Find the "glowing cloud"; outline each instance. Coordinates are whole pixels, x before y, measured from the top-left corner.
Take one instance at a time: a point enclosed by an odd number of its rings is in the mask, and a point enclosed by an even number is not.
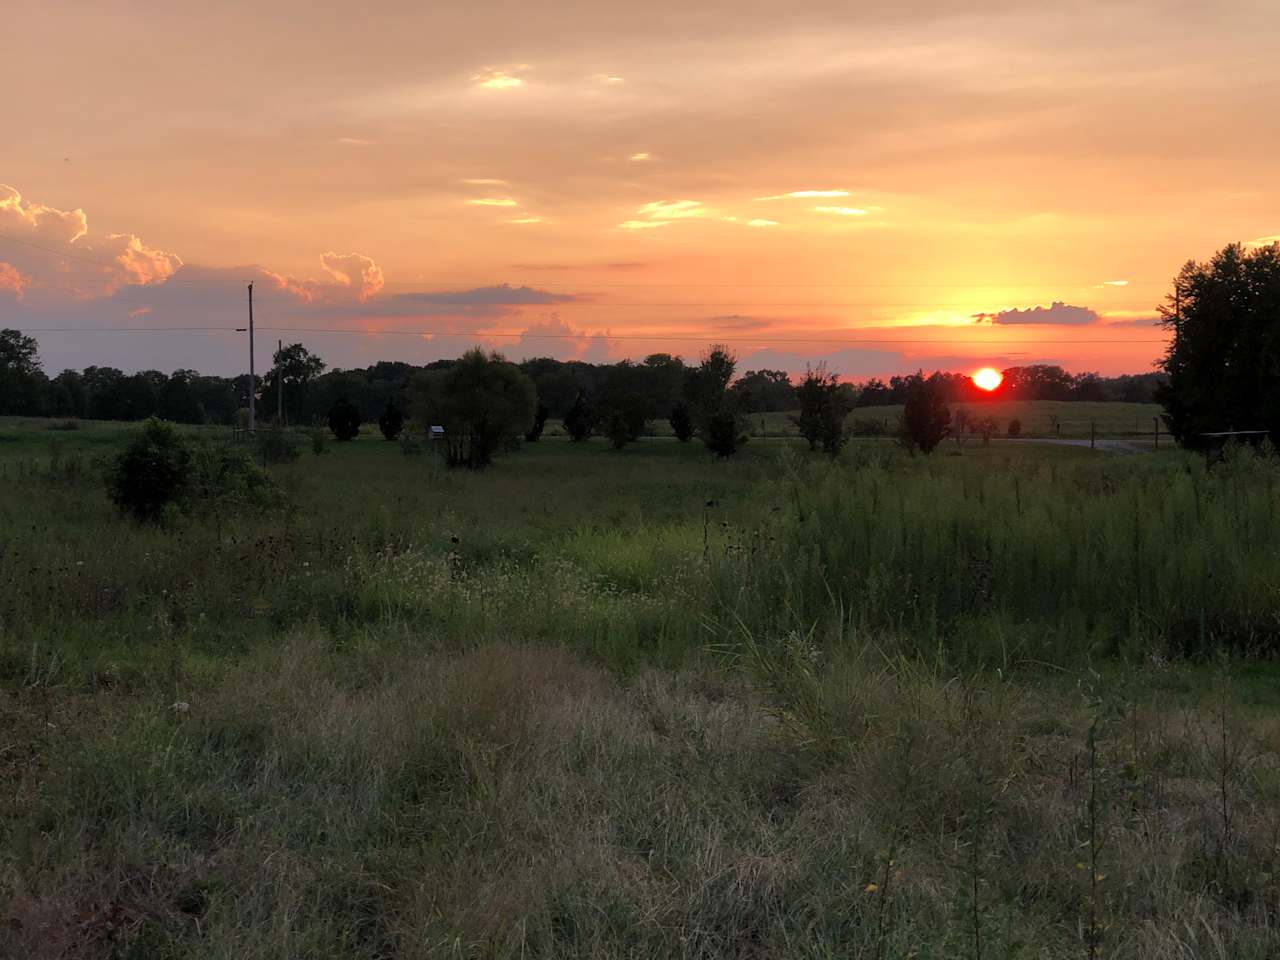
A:
[[[320,258],[322,267],[338,284],[352,289],[360,300],[367,300],[381,290],[384,284],[383,270],[370,258],[357,253],[340,254],[333,252],[324,252]]]
[[[637,215],[645,216],[655,220],[670,220],[692,218],[706,216],[709,212],[705,206],[699,201],[687,200],[657,201],[644,204],[636,210]]]
[[[523,217],[509,219],[505,222],[513,224],[539,224],[544,222],[543,218],[535,216],[527,216]]]
[[[524,86],[524,80],[517,74],[529,68],[525,65],[510,70],[487,68],[472,77],[472,81],[481,88],[495,90],[507,90],[519,88]]]
[[[482,198],[470,199],[466,201],[469,205],[500,207],[514,207],[518,205],[516,200],[507,197],[501,198]]]
[[[1124,280],[1111,280],[1109,281],[1104,281],[1100,286],[1123,287],[1128,285],[1130,281]]]
[[[370,139],[343,136],[338,139],[338,143],[346,145],[361,146],[366,146],[377,145],[378,141]]]
[[[639,152],[632,154],[629,158],[630,160],[636,162],[643,162],[651,159],[651,154],[647,152]]]
[[[850,196],[849,190],[800,190],[782,194],[758,197],[754,199],[757,201],[771,201],[787,199],[826,198],[834,198]]]
[[[817,206],[813,208],[815,212],[832,215],[843,216],[864,216],[868,214],[868,210],[863,208],[850,207],[844,206]]]
[[[1280,234],[1265,236],[1247,242],[1243,245],[1248,248],[1259,248],[1268,246],[1275,244],[1280,243]]]
[[[597,74],[593,77],[597,82],[604,85],[613,86],[621,85],[625,83],[624,78],[615,75],[601,74]]]
[[[476,186],[503,186],[507,185],[507,181],[502,179],[492,178],[469,178],[458,181],[461,183]]]
[[[620,229],[633,230],[639,230],[669,226],[671,221],[663,220],[628,220],[618,225]]]
[[[16,227],[38,235],[42,240],[63,243],[74,243],[88,232],[87,218],[83,210],[64,211],[33,202],[24,202],[20,193],[13,187],[0,183],[0,225],[8,229]]]
[[[28,281],[16,268],[5,262],[0,262],[0,291],[8,292],[21,299],[23,289]]]
[[[757,218],[747,221],[747,226],[760,228],[763,227],[771,227],[779,225],[778,221],[761,218]]]

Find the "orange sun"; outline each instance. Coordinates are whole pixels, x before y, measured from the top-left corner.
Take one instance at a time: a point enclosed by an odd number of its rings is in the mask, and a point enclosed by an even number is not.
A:
[[[1003,378],[1002,374],[993,368],[985,367],[975,372],[972,376],[972,380],[977,387],[985,391],[992,391],[999,387],[1002,382]]]

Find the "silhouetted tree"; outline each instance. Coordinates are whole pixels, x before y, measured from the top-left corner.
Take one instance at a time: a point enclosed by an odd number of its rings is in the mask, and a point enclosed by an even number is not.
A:
[[[411,383],[413,414],[425,427],[435,423],[444,427],[447,459],[450,465],[481,469],[489,465],[497,453],[518,444],[534,415],[537,394],[533,381],[499,353],[488,353],[478,348],[469,351],[448,369],[425,372],[416,376]]]
[[[546,421],[550,412],[547,406],[539,401],[536,406],[533,421],[531,425],[525,434],[526,441],[535,442],[539,440],[544,430]]]
[[[675,436],[680,442],[687,443],[692,439],[695,433],[695,426],[687,403],[679,401],[672,410],[669,421]]]
[[[593,412],[584,394],[580,391],[563,419],[563,424],[572,441],[579,442],[586,440],[592,433],[594,422]]]
[[[1174,333],[1161,365],[1169,379],[1157,392],[1171,434],[1186,446],[1201,446],[1200,434],[1233,429],[1266,429],[1274,442],[1280,441],[1280,243],[1249,250],[1236,243],[1223,248],[1208,263],[1187,262],[1175,282],[1175,293],[1168,296],[1161,310],[1162,323]]]
[[[298,342],[284,346],[273,354],[273,366],[262,379],[261,405],[263,414],[274,416],[278,405],[278,392],[282,387],[284,392],[284,407],[286,418],[295,423],[301,419],[308,405],[308,394],[310,386],[324,371],[325,363]]]
[[[632,440],[630,428],[623,413],[615,409],[607,413],[604,418],[604,432],[614,450],[620,450]]]
[[[1011,438],[1017,438],[1021,436],[1022,428],[1021,420],[1017,418],[1014,418],[1009,421],[1007,428],[1007,435]]]
[[[331,406],[328,415],[328,424],[336,439],[340,441],[348,441],[353,439],[358,435],[361,423],[360,411],[351,402],[344,397],[340,397]]]
[[[795,392],[800,405],[800,414],[791,418],[800,433],[808,442],[811,450],[816,450],[820,444],[823,451],[834,456],[844,443],[844,421],[854,404],[854,399],[839,381],[838,375],[826,371],[825,363],[821,363],[815,368],[809,368]]]
[[[46,381],[39,364],[37,340],[14,329],[0,330],[0,414],[31,414],[41,412],[47,394]]]
[[[741,431],[739,418],[733,410],[723,407],[707,417],[702,434],[704,442],[708,449],[721,458],[733,455],[748,439],[745,432]]]
[[[902,442],[911,451],[918,449],[927,455],[950,433],[951,415],[937,385],[926,380],[921,370],[907,379],[906,396],[902,418]]]
[[[389,441],[396,440],[402,431],[404,423],[404,416],[401,410],[392,402],[388,402],[378,421],[379,427],[385,439]]]

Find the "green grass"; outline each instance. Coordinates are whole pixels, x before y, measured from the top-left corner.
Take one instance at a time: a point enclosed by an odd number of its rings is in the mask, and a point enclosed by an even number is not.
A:
[[[110,508],[90,460],[117,447],[130,428],[87,423],[72,432],[5,420],[0,438],[0,957],[974,957],[1085,957],[1092,939],[1101,957],[1271,957],[1280,905],[1279,535],[1274,522],[1277,464],[1244,456],[1206,473],[1202,459],[1173,452],[1126,457],[1046,445],[948,443],[930,458],[910,458],[887,441],[857,441],[834,464],[796,444],[752,443],[728,463],[668,439],[612,449],[545,438],[478,474],[446,472],[373,436],[271,470],[291,508],[189,516],[162,530],[132,525]]]

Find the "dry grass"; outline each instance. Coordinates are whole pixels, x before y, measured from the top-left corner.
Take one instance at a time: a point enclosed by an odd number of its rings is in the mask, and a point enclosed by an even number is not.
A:
[[[276,957],[973,956],[976,939],[987,956],[1083,956],[1091,917],[1087,845],[1100,842],[1096,911],[1100,955],[1134,957],[1271,956],[1277,931],[1277,833],[1275,725],[1228,717],[1240,762],[1227,775],[1235,814],[1228,837],[1219,816],[1220,731],[1211,705],[1174,709],[1064,691],[1050,697],[997,677],[960,682],[899,665],[872,669],[865,657],[816,665],[791,680],[792,700],[779,697],[778,673],[706,665],[680,673],[646,672],[626,682],[561,650],[494,642],[448,657],[396,647],[342,649],[312,630],[191,690],[186,714],[155,698],[127,703],[106,691],[98,720],[69,723],[40,760],[16,774],[32,814],[10,834],[0,880],[9,891],[3,957]],[[1106,799],[1101,826],[1091,839],[1085,814],[1089,786],[1085,730],[1101,723],[1097,785]],[[32,697],[9,710],[36,710]]]

